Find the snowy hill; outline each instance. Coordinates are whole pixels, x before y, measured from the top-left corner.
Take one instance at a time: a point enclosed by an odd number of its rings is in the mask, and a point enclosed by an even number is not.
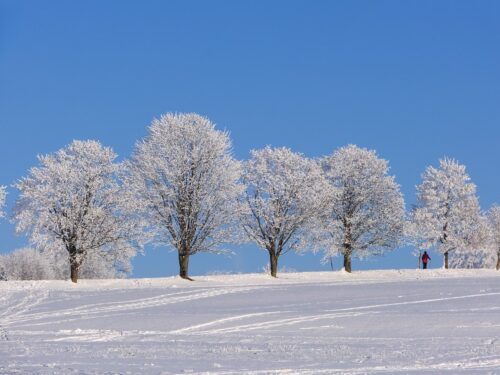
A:
[[[360,374],[473,373],[500,374],[500,272],[485,270],[388,271],[309,273],[280,274],[277,280],[261,274],[197,277],[193,283],[178,278],[82,281],[76,285],[63,281],[19,282],[0,282],[0,374],[160,374],[183,373],[238,374]]]

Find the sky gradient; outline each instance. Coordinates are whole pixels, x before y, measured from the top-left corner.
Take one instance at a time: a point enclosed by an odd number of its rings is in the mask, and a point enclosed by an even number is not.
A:
[[[152,119],[166,112],[197,112],[210,118],[221,129],[230,130],[236,158],[247,159],[250,150],[268,145],[286,146],[312,157],[328,154],[339,147],[351,143],[374,150],[388,161],[405,196],[407,207],[415,202],[415,189],[426,166],[437,164],[440,157],[449,156],[466,165],[473,182],[477,184],[482,209],[487,209],[495,202],[500,203],[500,21],[500,1],[238,1],[10,1],[0,0],[0,185],[11,185],[37,163],[35,155],[53,152],[76,139],[96,139],[113,148],[122,159],[129,156],[137,140],[144,136]],[[190,264],[192,275],[216,271],[257,272],[267,263],[267,253],[250,245],[234,248],[236,254],[231,257],[202,254],[193,257]],[[176,255],[163,248],[147,248],[146,255],[134,259],[134,277],[151,277],[177,274]],[[353,269],[394,268],[416,268],[417,262],[405,248],[382,257],[353,263]],[[329,269],[320,263],[321,255],[285,255],[279,264],[301,271]],[[4,253],[27,244],[26,238],[15,236],[13,225],[4,219],[0,223],[0,252]],[[16,191],[9,187],[8,211],[15,201]],[[441,266],[440,256],[434,256],[432,267]]]

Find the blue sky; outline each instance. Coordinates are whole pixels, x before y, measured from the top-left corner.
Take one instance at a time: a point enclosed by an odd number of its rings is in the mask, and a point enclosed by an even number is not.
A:
[[[153,118],[170,111],[203,113],[232,135],[236,158],[247,158],[250,149],[271,145],[288,147],[312,157],[324,155],[349,142],[375,150],[388,161],[402,188],[408,205],[414,203],[415,188],[425,167],[445,156],[454,157],[467,166],[485,210],[500,199],[500,22],[500,3],[496,1],[95,1],[0,1],[0,184],[10,185],[36,163],[36,155],[53,152],[75,139],[96,139],[114,148],[121,158],[127,157]],[[191,261],[192,275],[218,270],[249,272],[258,271],[267,261],[267,253],[250,246],[235,248],[235,256],[196,255]],[[176,256],[162,248],[148,249],[145,256],[136,258],[134,275],[141,278],[177,274]],[[416,261],[405,248],[382,257],[353,263],[355,269],[415,267]],[[320,264],[320,255],[285,255],[280,264],[299,270],[324,270],[329,266]],[[27,239],[14,235],[13,226],[5,220],[0,222],[0,252],[7,252],[24,245]],[[9,209],[16,195],[10,188]]]

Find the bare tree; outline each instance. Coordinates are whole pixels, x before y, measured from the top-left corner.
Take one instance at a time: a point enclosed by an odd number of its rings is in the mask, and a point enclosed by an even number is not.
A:
[[[141,232],[140,222],[124,214],[123,205],[122,190],[117,181],[116,175],[120,166],[114,163],[116,156],[114,152],[95,141],[75,141],[68,146],[53,154],[38,157],[40,165],[31,169],[28,177],[23,178],[15,185],[20,192],[14,211],[13,217],[17,224],[16,229],[18,233],[27,233],[38,250],[43,251],[54,248],[64,248],[68,255],[71,281],[77,283],[81,266],[90,257],[95,257],[98,251],[126,262],[135,254],[140,245]]]
[[[180,274],[182,278],[189,279],[188,270],[190,256],[200,252],[220,252],[223,244],[233,241],[238,196],[243,188],[238,182],[240,174],[240,164],[231,156],[231,142],[227,133],[216,130],[214,124],[208,119],[196,114],[169,114],[154,120],[149,128],[149,135],[137,144],[135,151],[128,165],[125,182],[134,202],[133,210],[145,218],[157,243],[169,245],[178,252]]]
[[[388,162],[376,156],[376,152],[350,145],[336,151],[322,160],[322,167],[327,180],[331,186],[333,194],[328,206],[328,212],[323,221],[323,245],[326,249],[326,257],[341,254],[344,259],[344,269],[348,272],[352,271],[351,260],[354,255],[363,258],[371,255],[375,255],[394,248],[400,243],[403,233],[405,211],[404,202],[400,189],[393,176],[388,175]]]
[[[321,170],[316,162],[286,148],[273,148],[267,147],[261,150],[255,150],[251,152],[251,159],[244,163],[243,181],[246,186],[246,192],[243,199],[240,221],[247,238],[269,252],[271,276],[276,277],[279,257],[291,250],[300,251],[305,249],[309,243],[306,229],[311,220],[319,214],[327,201],[327,193],[329,188],[321,174]]]

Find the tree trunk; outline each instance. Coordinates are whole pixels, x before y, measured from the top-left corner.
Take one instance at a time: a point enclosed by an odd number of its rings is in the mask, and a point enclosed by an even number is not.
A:
[[[496,269],[499,270],[500,270],[500,251],[498,251],[497,258],[497,262]]]
[[[344,270],[349,273],[353,272],[352,271],[351,263],[351,259],[353,251],[352,226],[351,219],[350,217],[346,219],[345,230],[344,241],[343,245],[344,263]]]
[[[448,222],[446,222],[443,227],[442,237],[441,237],[440,241],[442,245],[446,245],[448,236],[447,234]],[[448,259],[449,251],[446,251],[444,254],[444,268],[446,269],[450,268],[448,266]],[[450,209],[448,202],[447,205],[447,210],[445,214],[445,217],[448,217]]]
[[[269,250],[270,260],[270,266],[271,276],[276,278],[277,276],[278,261],[278,257],[274,252],[270,251]]]
[[[77,283],[79,275],[79,268],[80,266],[78,262],[74,257],[70,257],[70,274],[71,280],[73,283]]]
[[[346,251],[344,254],[344,269],[345,271],[350,273],[352,272],[351,263],[351,251]]]
[[[76,246],[73,242],[71,242],[66,244],[66,250],[68,251],[70,267],[70,276],[71,280],[73,283],[77,283],[79,275],[79,270],[82,262],[82,258],[78,256],[79,254],[78,250]]]
[[[179,253],[179,265],[180,269],[179,276],[184,279],[188,280],[193,281],[188,275],[189,255],[189,253],[186,253],[186,255],[181,255],[181,253]]]

